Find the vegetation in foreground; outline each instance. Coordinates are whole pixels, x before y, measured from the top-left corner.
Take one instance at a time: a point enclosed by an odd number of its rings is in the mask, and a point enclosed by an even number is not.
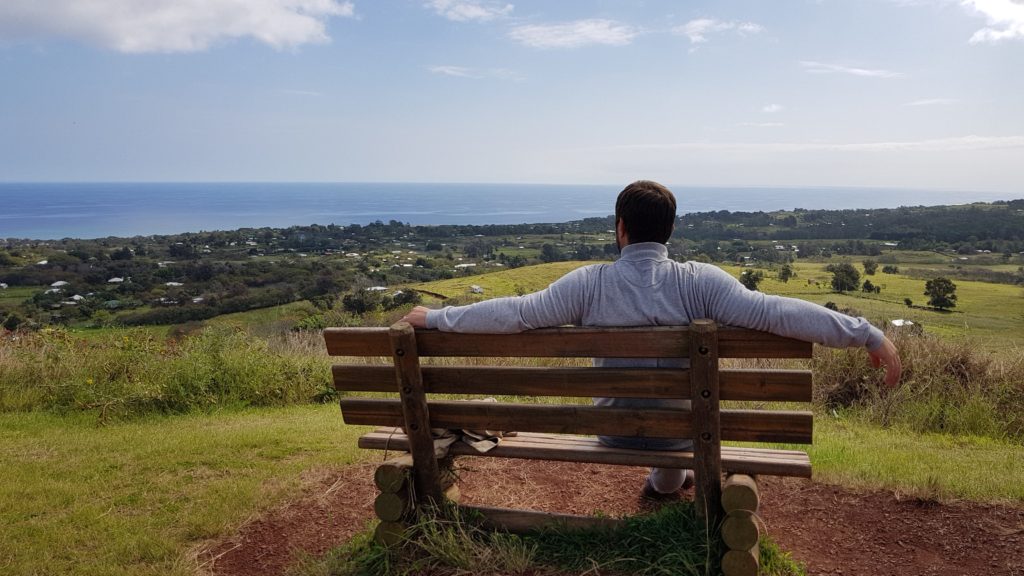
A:
[[[74,412],[62,416],[38,411],[0,414],[0,562],[0,573],[65,576],[194,575],[199,567],[196,552],[212,539],[222,538],[247,520],[302,490],[304,471],[335,468],[372,455],[356,448],[356,439],[366,428],[346,426],[333,405],[218,411],[214,413],[144,417],[97,426],[94,415]],[[893,489],[920,498],[1024,502],[1024,486],[1013,480],[1024,477],[1024,445],[977,436],[911,432],[900,428],[881,428],[841,413],[839,417],[823,416],[816,421],[815,444],[808,447],[818,481],[875,489]]]
[[[384,547],[372,541],[369,533],[364,533],[322,559],[312,559],[290,572],[294,576],[403,576],[417,574],[471,574],[486,575],[526,574],[564,575],[581,573],[697,576],[718,574],[718,561],[722,552],[714,539],[708,539],[704,528],[696,517],[692,503],[684,502],[664,507],[652,514],[628,518],[624,527],[608,529],[569,530],[554,528],[523,536],[483,531],[474,527],[471,518],[461,518],[453,509],[429,515],[412,528],[407,539],[391,547]],[[764,576],[797,576],[805,574],[804,569],[766,538],[761,547]]]
[[[37,412],[0,414],[0,566],[1,574],[64,576],[195,576],[201,569],[198,551],[212,539],[223,538],[252,516],[266,510],[304,488],[302,476],[312,470],[336,468],[366,457],[355,446],[362,429],[344,425],[335,407],[305,406],[146,418],[98,426],[93,416],[75,413],[61,416]]]

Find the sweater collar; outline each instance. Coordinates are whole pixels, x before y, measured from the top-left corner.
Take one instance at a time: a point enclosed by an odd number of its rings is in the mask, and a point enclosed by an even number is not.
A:
[[[660,260],[668,259],[667,245],[655,242],[631,243],[622,249],[620,255],[620,260],[626,260],[635,261],[647,259]]]

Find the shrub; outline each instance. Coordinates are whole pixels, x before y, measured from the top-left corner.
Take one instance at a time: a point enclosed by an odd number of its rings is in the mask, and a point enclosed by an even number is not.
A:
[[[913,331],[898,330],[889,334],[900,351],[903,366],[902,385],[891,391],[882,391],[882,372],[870,367],[862,350],[816,348],[812,365],[815,372],[814,400],[817,407],[828,411],[841,409],[880,425],[896,425],[920,432],[938,432],[1024,439],[1024,351],[1018,350],[995,356],[979,351],[967,341],[956,342]]]

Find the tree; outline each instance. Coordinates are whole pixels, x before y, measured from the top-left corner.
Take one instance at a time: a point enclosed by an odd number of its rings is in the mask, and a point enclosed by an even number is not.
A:
[[[909,298],[904,298],[904,304],[908,307],[913,307],[913,303],[912,299],[908,297]]]
[[[875,285],[867,278],[862,285],[862,291],[866,293],[871,293],[875,292]]]
[[[542,244],[542,248],[540,258],[542,261],[547,263],[565,260],[565,255],[559,248],[549,243]]]
[[[955,307],[957,298],[956,292],[956,285],[949,279],[942,277],[938,277],[926,282],[924,295],[929,297],[928,304],[933,307],[941,309],[946,309]]]
[[[744,270],[739,277],[739,281],[749,290],[756,291],[760,282],[764,279],[764,274],[762,271]]]
[[[866,276],[867,275],[873,275],[877,272],[878,264],[876,260],[870,259],[866,259],[862,262]]]
[[[831,264],[826,267],[826,271],[831,272],[833,275],[831,286],[834,291],[840,292],[857,290],[860,285],[860,274],[852,264],[848,262],[844,262],[837,264]]]
[[[778,275],[778,279],[783,282],[788,283],[788,280],[797,276],[791,265],[787,263],[782,266]]]
[[[882,267],[882,272],[886,274],[895,274],[899,272],[898,266],[892,265],[886,265]]]

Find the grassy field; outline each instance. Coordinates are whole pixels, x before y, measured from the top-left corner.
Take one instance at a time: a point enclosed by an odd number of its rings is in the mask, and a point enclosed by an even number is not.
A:
[[[273,505],[299,489],[303,470],[345,465],[359,458],[354,442],[361,429],[345,426],[335,406],[305,406],[203,415],[149,418],[129,423],[97,426],[95,416],[81,414],[63,417],[39,413],[0,414],[0,532],[0,573],[24,575],[191,575],[199,569],[194,551],[206,541],[225,535],[254,514]]]
[[[445,280],[415,284],[412,288],[442,295],[448,298],[467,295],[472,285],[480,286],[484,290],[483,297],[487,298],[513,295],[532,292],[545,288],[553,281],[566,273],[579,267],[595,263],[593,262],[570,261],[543,264]]]
[[[17,286],[4,289],[0,289],[0,307],[6,304],[13,306],[19,304],[26,299],[32,297],[35,293],[43,291],[47,287]]]
[[[798,276],[786,283],[777,280],[776,273],[768,271],[759,289],[764,293],[795,297],[821,304],[832,301],[842,308],[852,308],[871,320],[880,321],[901,318],[911,320],[923,326],[926,331],[943,336],[974,338],[982,348],[996,350],[1024,346],[1024,288],[1012,285],[960,280],[956,280],[957,306],[949,311],[940,311],[927,308],[927,298],[924,294],[925,280],[910,278],[901,274],[884,274],[879,272],[872,276],[861,276],[881,288],[879,295],[860,292],[836,293],[830,289],[831,274],[824,270],[825,264],[798,262],[793,266]],[[744,268],[732,266],[722,267],[737,277]],[[904,302],[905,297],[914,301],[915,307],[907,307]]]
[[[0,414],[0,456],[5,464],[0,470],[0,573],[64,575],[187,575],[199,570],[195,552],[212,539],[228,534],[248,518],[282,501],[301,488],[301,472],[316,468],[341,466],[359,459],[354,440],[363,429],[344,425],[335,406],[305,406],[143,419],[133,422],[97,427],[95,417],[81,414],[63,417],[39,413]],[[819,418],[811,454],[817,480],[870,488],[886,488],[926,497],[1024,502],[1024,486],[1009,479],[1024,477],[1024,446],[982,438],[911,433],[869,426],[846,420]]]

